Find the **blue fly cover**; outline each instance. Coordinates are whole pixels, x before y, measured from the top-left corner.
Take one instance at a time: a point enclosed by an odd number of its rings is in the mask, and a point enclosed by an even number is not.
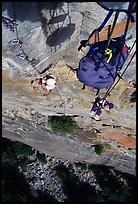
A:
[[[118,70],[119,72],[121,68],[124,63],[124,62],[127,57],[127,49],[126,45],[123,49],[121,57],[119,58],[121,45],[119,42],[119,46],[114,46],[117,45],[113,43],[110,48],[111,50],[112,48],[112,57],[110,61],[110,62],[107,63],[109,57],[110,56],[105,53],[104,45],[106,48],[106,44],[104,44],[103,43],[102,48],[95,46],[95,47],[92,52],[91,50],[91,46],[90,49],[86,56],[81,59],[79,63],[79,66],[77,70],[77,77],[79,80],[79,81],[88,86],[97,89],[107,88],[110,86],[114,83],[116,76]],[[119,60],[119,64],[118,62]]]

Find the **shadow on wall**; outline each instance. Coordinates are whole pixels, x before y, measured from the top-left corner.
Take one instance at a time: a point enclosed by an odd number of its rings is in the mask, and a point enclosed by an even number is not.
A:
[[[60,46],[61,48],[61,44],[68,41],[71,37],[75,30],[75,24],[71,23],[71,20],[69,12],[69,5],[67,2],[66,4],[61,2],[53,2],[51,3],[47,2],[39,5],[39,12],[41,16],[41,22],[44,34],[47,38],[46,40],[46,44],[52,48],[53,46],[56,52],[56,46]],[[45,12],[42,13],[42,11],[44,7],[46,8]],[[44,4],[46,5],[43,5]]]
[[[64,42],[68,39],[70,38],[73,33],[75,29],[75,24],[68,24],[68,25],[67,27],[63,27],[55,30],[47,39],[46,42],[47,45],[52,46],[50,47],[56,46]]]
[[[51,47],[54,47],[55,51],[56,50],[56,46],[61,46],[61,43],[68,41],[74,32],[75,30],[75,24],[71,23],[71,20],[69,12],[69,2],[2,2],[2,15],[7,18],[11,19],[15,19],[20,22],[29,21],[33,23],[36,22],[41,22],[42,29],[44,34],[46,38],[46,44]],[[18,25],[17,28],[18,30]]]

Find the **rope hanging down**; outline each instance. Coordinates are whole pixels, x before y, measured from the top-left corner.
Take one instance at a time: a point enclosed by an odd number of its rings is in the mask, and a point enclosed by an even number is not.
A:
[[[133,23],[134,21],[134,19],[132,14],[131,13],[131,12],[133,5],[134,4],[130,3],[129,6],[128,12],[129,11],[127,15],[128,15],[128,16],[127,20],[124,34],[123,38],[122,45],[120,53],[118,60],[117,68],[117,70],[120,62],[120,60],[122,55],[123,49],[125,42],[126,37],[128,29],[130,18]]]
[[[106,93],[104,97],[105,98],[108,96],[118,83],[126,71],[134,57],[136,53],[136,50],[128,63],[126,67],[122,73],[117,81],[113,86],[109,87],[109,88]]]
[[[132,22],[134,22],[134,19],[132,15],[132,9],[134,4],[132,1],[129,5],[128,12],[127,16],[128,14],[128,16],[126,25],[124,34],[123,39],[121,50],[118,61],[118,63],[117,67],[118,67],[121,57],[123,49],[125,42],[126,37],[128,29],[128,27],[130,19],[131,19]],[[118,81],[113,85],[109,87],[104,97],[105,98],[108,96],[118,83],[124,74],[130,64],[134,57],[136,53],[136,51],[135,51],[132,57],[128,63],[126,67],[122,73],[119,77]],[[135,40],[130,50],[129,55],[132,50],[136,42],[136,40]],[[124,64],[127,58],[126,58],[123,64]]]
[[[35,66],[36,64],[36,60],[34,58],[31,60],[29,60],[28,56],[27,56],[22,48],[22,45],[23,43],[19,38],[17,26],[18,26],[18,23],[16,19],[15,4],[16,3],[12,2],[13,11],[14,19],[12,20],[6,17],[2,16],[3,24],[5,27],[10,29],[10,31],[15,32],[16,32],[16,38],[14,39],[9,41],[10,44],[15,44],[19,47],[20,51],[20,53],[16,55],[20,58],[27,61],[29,63],[30,63],[37,72],[39,74],[41,74],[40,71],[37,70]]]
[[[39,79],[37,75],[36,79],[31,81],[32,87],[33,85],[33,90],[39,90],[40,92],[39,87],[43,92],[48,91],[48,93],[44,93],[44,96],[48,96],[51,92],[56,86],[56,78],[51,74],[50,73],[44,77],[40,77],[40,76],[43,72],[43,71],[41,72],[36,69],[35,65],[36,61],[35,59],[29,60],[28,56],[27,56],[22,48],[22,45],[23,43],[19,38],[17,26],[17,24],[14,24],[14,30],[12,29],[13,32],[16,31],[16,39],[9,41],[10,44],[14,44],[18,45],[20,51],[21,51],[17,56],[22,59],[25,60],[30,63],[37,72],[38,75],[39,73]],[[13,8],[14,18],[14,22],[16,22],[16,20],[15,5],[13,1]]]
[[[33,66],[33,68],[39,73],[37,74],[41,74],[40,71],[37,70],[35,66],[36,60],[34,58],[31,60],[29,60],[28,55],[27,56],[22,48],[21,49],[22,45],[20,48],[20,50],[23,52],[19,54],[18,57],[22,59],[24,59]],[[15,5],[13,1],[13,5],[14,17],[15,21],[16,19]],[[16,31],[17,41],[18,39],[20,43],[22,41],[19,40],[17,27],[16,25]]]
[[[115,16],[114,21],[112,26],[111,31],[109,34],[108,43],[107,44],[107,48],[106,49],[110,48],[109,47],[110,41],[111,41],[111,37],[115,27],[119,14],[118,10],[115,14]]]
[[[125,31],[123,35],[123,39],[121,47],[121,49],[118,60],[117,67],[116,69],[117,71],[118,70],[121,58],[123,52],[124,44],[125,46],[125,41],[129,25],[129,23],[130,19],[132,23],[133,22],[135,21],[133,16],[132,13],[133,4],[135,3],[129,3],[129,6],[127,15],[127,17],[128,15],[126,24],[125,29]],[[129,66],[134,57],[136,53],[136,51],[135,51],[132,57],[128,63],[122,74],[120,75],[119,74],[116,70],[116,72],[116,76],[117,74],[119,77],[118,81],[114,84],[109,87],[104,97],[105,99],[108,96],[120,80]],[[110,43],[111,36],[115,25],[119,14],[119,12],[116,12],[115,18],[114,21],[111,32],[110,31],[108,42],[107,49]],[[136,39],[132,46],[129,53],[129,55],[134,46],[136,42]],[[125,59],[123,64],[124,64],[127,58]]]

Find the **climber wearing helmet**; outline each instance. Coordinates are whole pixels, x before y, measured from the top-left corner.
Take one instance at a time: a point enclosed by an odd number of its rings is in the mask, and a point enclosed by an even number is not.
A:
[[[32,86],[33,84],[33,89],[35,90],[46,91],[46,90],[50,92],[46,93],[44,93],[45,96],[49,95],[52,89],[53,90],[56,86],[56,78],[51,74],[50,74],[46,75],[46,76],[42,78],[40,77],[41,78],[36,78],[36,79],[31,81]]]

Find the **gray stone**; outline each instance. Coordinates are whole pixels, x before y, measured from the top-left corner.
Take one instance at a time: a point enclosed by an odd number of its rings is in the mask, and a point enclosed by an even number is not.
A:
[[[69,74],[69,69],[66,63],[74,68],[78,67],[79,60],[78,51],[79,41],[83,39],[87,39],[92,30],[98,27],[106,16],[107,11],[102,8],[95,2],[55,2],[52,4],[49,2],[15,2],[16,19],[18,22],[17,30],[19,39],[23,42],[21,50],[17,45],[10,45],[9,41],[16,38],[16,32],[12,32],[2,24],[2,71],[3,69],[2,104],[3,114],[2,116],[4,124],[2,136],[11,139],[23,142],[38,150],[43,153],[51,155],[57,159],[61,159],[72,162],[77,161],[88,161],[97,163],[108,164],[116,168],[131,174],[135,174],[135,165],[133,165],[135,152],[129,151],[124,152],[124,168],[119,162],[119,156],[114,157],[115,161],[108,161],[111,155],[109,154],[107,160],[103,156],[99,156],[95,153],[95,149],[89,145],[95,142],[93,129],[97,123],[89,118],[89,112],[95,96],[95,90],[90,90],[87,86],[85,91],[81,91],[82,85],[77,79],[75,74],[71,72]],[[132,135],[135,137],[136,129],[136,107],[135,103],[130,103],[130,96],[136,90],[130,86],[126,92],[126,86],[129,86],[128,81],[136,79],[136,57],[135,57],[125,73],[124,78],[125,84],[120,85],[113,93],[110,98],[115,104],[115,108],[111,114],[104,113],[101,119],[109,124],[116,124],[125,127],[131,127],[133,131]],[[54,134],[48,123],[48,117],[53,115],[66,115],[73,116],[80,127],[84,129],[89,129],[93,134],[89,134],[87,130],[81,134],[76,135]],[[43,75],[46,70],[55,74],[58,79],[56,88],[49,97],[44,97],[40,95],[34,95],[30,82],[37,75],[43,72]],[[9,18],[13,19],[13,6],[12,2],[2,2],[2,15]],[[134,26],[129,31],[127,37],[127,41],[130,47],[136,38],[136,27],[134,22]],[[28,57],[29,61],[35,58],[35,66],[26,60],[22,59],[17,56],[23,50]],[[102,125],[98,124],[97,131],[102,132]],[[49,156],[48,161],[53,163],[54,159]],[[119,21],[125,18],[123,14],[119,17]],[[17,122],[13,124],[10,119],[12,118]],[[101,89],[101,95],[105,92]],[[135,47],[130,56],[134,53]],[[9,78],[5,77],[9,74]],[[129,165],[126,164],[129,160]],[[37,169],[42,169],[42,166]]]

